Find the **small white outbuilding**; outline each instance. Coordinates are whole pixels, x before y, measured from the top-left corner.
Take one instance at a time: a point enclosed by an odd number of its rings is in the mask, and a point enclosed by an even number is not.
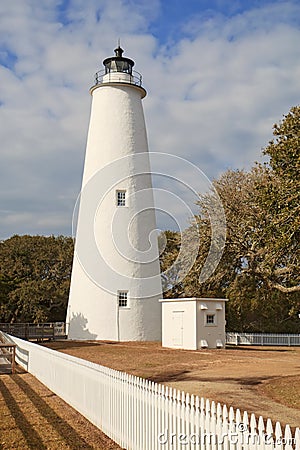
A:
[[[206,298],[176,298],[174,299],[161,299],[162,307],[162,346],[172,348],[195,350],[202,348],[225,348],[225,303],[228,299]]]

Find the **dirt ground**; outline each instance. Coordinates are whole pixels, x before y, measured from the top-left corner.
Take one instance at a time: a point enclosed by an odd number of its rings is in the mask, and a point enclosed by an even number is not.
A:
[[[43,450],[73,450],[80,449],[115,450],[121,448],[67,404],[28,373],[18,370],[19,373],[12,375],[0,375],[0,449],[7,450],[17,449],[24,450],[28,449]]]
[[[49,347],[106,366],[155,381],[200,396],[247,411],[279,422],[283,425],[288,424],[294,428],[300,425],[300,347],[232,347],[220,350],[210,350],[188,351],[162,348],[159,343],[147,342],[126,343],[87,341],[60,341],[44,344]]]

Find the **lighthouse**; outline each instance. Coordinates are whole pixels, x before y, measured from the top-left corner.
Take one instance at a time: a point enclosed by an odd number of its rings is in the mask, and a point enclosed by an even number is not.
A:
[[[161,340],[161,305],[158,301],[162,296],[156,223],[146,129],[142,104],[142,100],[146,95],[141,75],[133,70],[134,61],[123,56],[123,49],[119,46],[115,50],[115,55],[103,60],[104,70],[96,73],[95,83],[90,90],[92,101],[81,192],[79,203],[73,265],[67,315],[68,338],[122,341]]]

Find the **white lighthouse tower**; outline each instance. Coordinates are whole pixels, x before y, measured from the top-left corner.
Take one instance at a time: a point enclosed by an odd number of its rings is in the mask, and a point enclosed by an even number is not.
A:
[[[92,97],[92,103],[76,235],[74,258],[67,315],[68,337],[72,339],[89,339],[123,341],[144,340],[161,340],[161,305],[158,300],[162,297],[154,205],[146,130],[141,99],[147,96],[141,82],[141,75],[133,71],[134,61],[123,56],[123,50],[118,46],[114,56],[103,60],[104,70],[96,74],[96,83],[90,90]]]

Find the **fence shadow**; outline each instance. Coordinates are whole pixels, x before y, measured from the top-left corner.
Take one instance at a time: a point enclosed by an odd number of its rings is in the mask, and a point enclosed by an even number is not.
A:
[[[29,365],[29,352],[25,349],[18,347],[17,346],[16,357],[16,361],[17,363],[22,365],[23,368],[27,371],[28,371]]]
[[[64,439],[67,444],[71,442],[76,442],[78,447],[76,448],[83,448],[87,450],[93,449],[76,431],[72,426],[56,413],[35,391],[20,375],[13,376],[13,380],[20,388],[31,401],[42,416],[46,419],[49,424],[53,426],[62,439]],[[39,448],[47,448],[45,447],[36,447]]]
[[[228,344],[227,342],[226,347],[229,350],[241,351],[258,352],[276,352],[281,353],[293,351],[296,348],[292,346],[285,348],[277,348],[273,346],[269,346],[272,348],[268,348],[267,346],[259,346],[257,343],[256,345],[252,344],[252,346],[245,344],[238,344],[240,345],[232,344]]]
[[[22,411],[15,399],[6,386],[4,382],[0,378],[0,390],[7,407],[15,421],[17,426],[20,430],[23,436],[27,443],[29,448],[33,448],[41,450],[47,449],[47,447],[42,443],[41,438],[37,432],[33,427],[26,417],[26,416]]]
[[[41,343],[38,344],[41,346],[53,349],[54,350],[62,350],[72,348],[80,348],[96,346],[103,345],[103,344],[97,341],[86,341],[66,340],[58,340],[54,341]]]

